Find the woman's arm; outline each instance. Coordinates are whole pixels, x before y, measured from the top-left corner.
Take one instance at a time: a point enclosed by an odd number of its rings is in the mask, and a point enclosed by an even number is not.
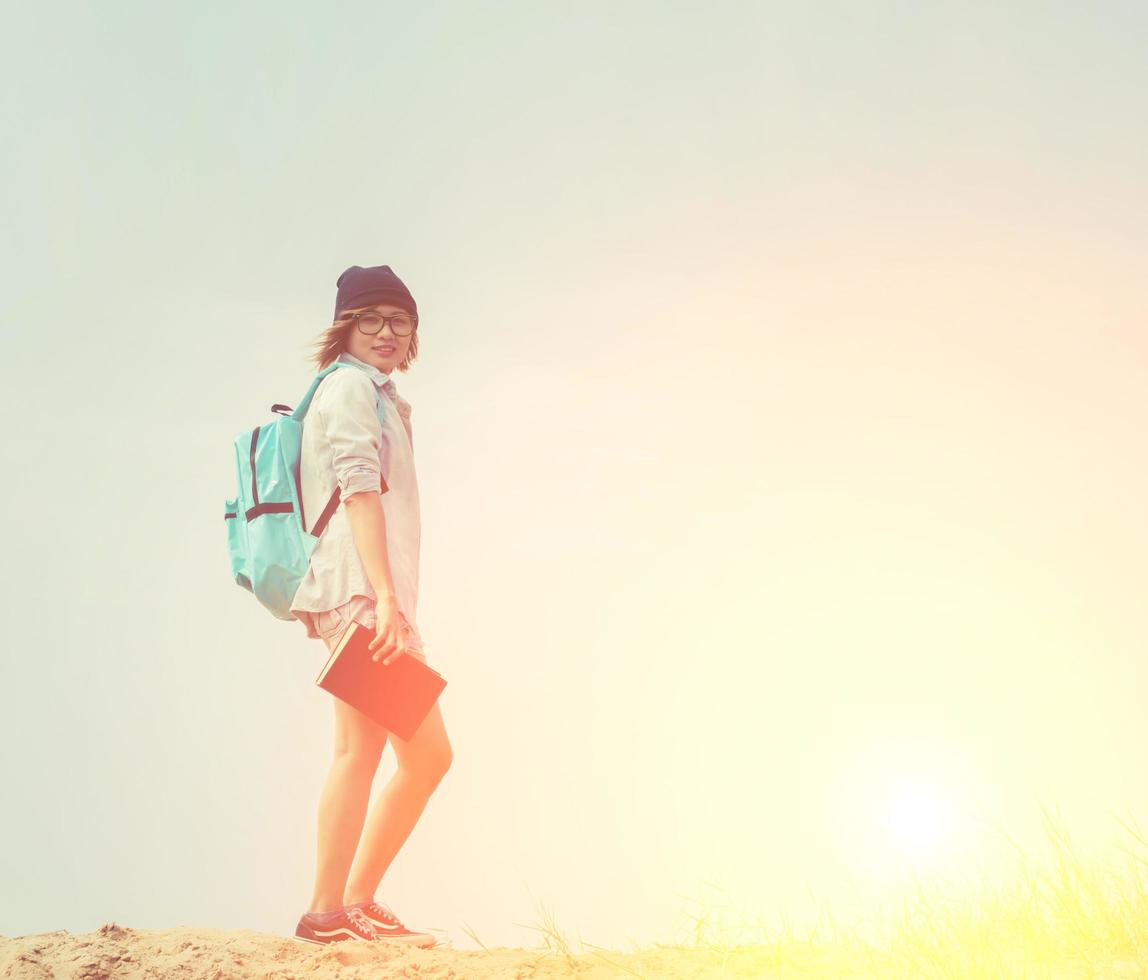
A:
[[[355,544],[365,571],[376,594],[376,619],[375,636],[368,645],[373,660],[389,664],[404,646],[401,638],[404,618],[398,606],[388,555],[385,518],[379,491],[373,490],[354,493],[343,501]]]
[[[343,500],[355,544],[367,576],[379,602],[396,602],[395,591],[386,544],[387,540],[385,517],[379,492],[373,490],[354,493]]]
[[[333,462],[340,496],[363,569],[376,595],[376,636],[369,646],[376,660],[393,655],[398,647],[403,618],[398,606],[388,555],[385,517],[381,502],[381,492],[389,492],[382,474],[380,458],[384,437],[377,411],[377,395],[372,381],[357,370],[348,368],[337,372],[323,381],[322,396],[314,406],[332,448]]]

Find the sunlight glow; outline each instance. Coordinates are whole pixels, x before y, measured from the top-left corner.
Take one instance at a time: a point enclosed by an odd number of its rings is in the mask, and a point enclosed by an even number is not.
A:
[[[923,785],[913,785],[900,788],[889,801],[888,828],[894,842],[902,848],[917,854],[934,853],[945,837],[948,823],[946,809],[940,795],[930,787]]]

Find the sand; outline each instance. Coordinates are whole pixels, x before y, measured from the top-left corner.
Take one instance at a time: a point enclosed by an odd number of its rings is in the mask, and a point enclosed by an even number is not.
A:
[[[93,932],[73,934],[65,930],[17,937],[0,937],[0,978],[32,978],[187,980],[346,978],[430,977],[481,980],[488,978],[648,978],[806,978],[890,980],[894,978],[1037,976],[1055,980],[1080,980],[1102,976],[1109,980],[1140,980],[1148,975],[1148,960],[1100,955],[1074,964],[1064,963],[1033,970],[1021,954],[1010,958],[1008,965],[987,962],[965,973],[951,961],[927,963],[889,957],[859,948],[821,947],[811,944],[720,947],[657,945],[631,954],[601,950],[574,954],[554,946],[537,949],[506,948],[456,951],[445,945],[427,950],[385,942],[344,942],[322,947],[298,942],[289,937],[246,930],[227,931],[207,928],[131,929],[109,922]]]
[[[569,954],[551,949],[496,948],[488,950],[419,949],[388,942],[344,942],[322,947],[298,942],[288,937],[247,930],[227,931],[207,928],[131,929],[109,922],[93,932],[73,934],[65,930],[17,937],[0,937],[0,978],[59,978],[65,980],[99,980],[106,977],[175,980],[220,980],[251,977],[269,980],[404,977],[464,978],[539,978],[576,977],[594,980],[622,977],[754,977],[773,972],[762,964],[760,946],[751,958],[726,951],[661,946],[638,953],[597,952]]]

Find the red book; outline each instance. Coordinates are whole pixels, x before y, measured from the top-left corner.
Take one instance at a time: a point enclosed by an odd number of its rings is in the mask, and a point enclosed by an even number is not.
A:
[[[373,659],[367,645],[375,638],[375,631],[352,620],[316,680],[316,684],[375,720],[383,727],[406,741],[414,735],[447,683],[439,673],[414,656],[404,653],[387,665]]]

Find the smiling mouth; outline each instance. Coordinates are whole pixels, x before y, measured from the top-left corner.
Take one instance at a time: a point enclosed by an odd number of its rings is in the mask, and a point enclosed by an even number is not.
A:
[[[376,347],[372,348],[377,352],[384,353],[392,353],[397,349],[390,347],[384,348]]]

